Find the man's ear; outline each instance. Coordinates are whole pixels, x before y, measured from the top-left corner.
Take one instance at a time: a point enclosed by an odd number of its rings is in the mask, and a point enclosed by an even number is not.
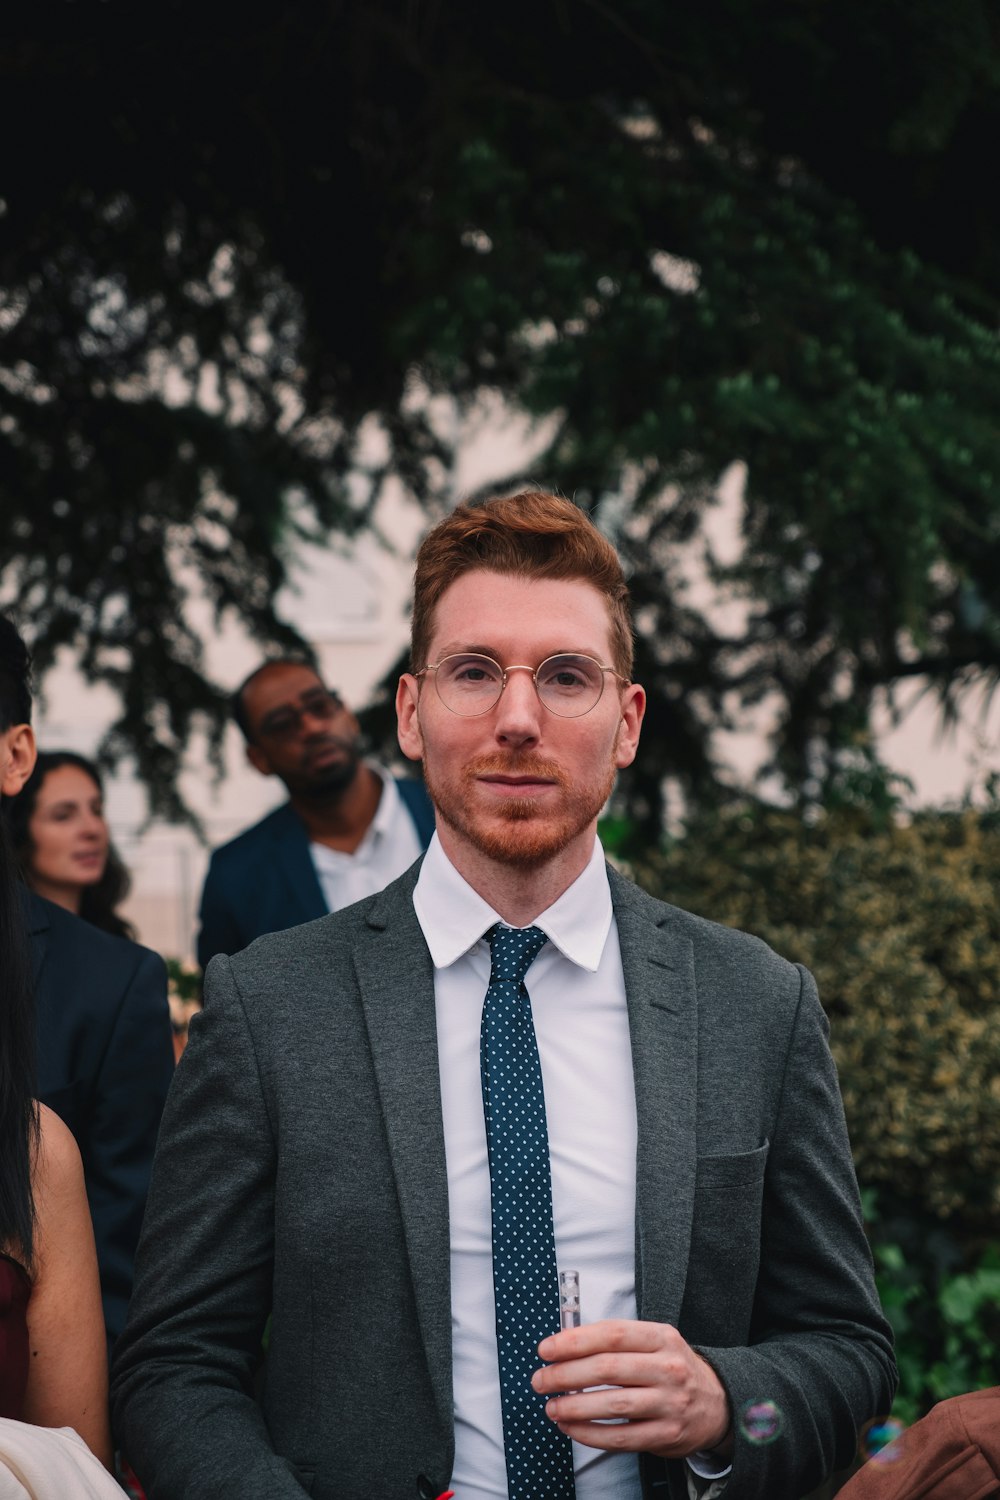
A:
[[[622,694],[621,711],[621,720],[615,748],[615,764],[618,769],[622,769],[633,763],[636,754],[641,726],[646,704],[645,690],[639,684],[630,684]]]
[[[262,775],[269,776],[276,774],[266,753],[258,745],[248,741],[245,751],[248,762]]]
[[[20,792],[35,766],[37,751],[34,732],[27,723],[14,726],[0,735],[0,796],[15,796]]]
[[[407,673],[400,677],[396,697],[397,727],[398,742],[404,754],[411,760],[418,761],[423,760],[423,742],[418,713],[419,703],[419,683],[412,674]]]

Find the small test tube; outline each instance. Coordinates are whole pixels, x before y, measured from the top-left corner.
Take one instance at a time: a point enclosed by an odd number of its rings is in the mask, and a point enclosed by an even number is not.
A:
[[[575,1270],[559,1271],[560,1329],[565,1330],[581,1327],[580,1286],[579,1272]]]

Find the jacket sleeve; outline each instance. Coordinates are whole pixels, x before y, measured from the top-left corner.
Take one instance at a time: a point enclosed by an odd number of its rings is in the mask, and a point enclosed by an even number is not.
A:
[[[162,1123],[127,1328],[117,1348],[112,1374],[112,1407],[116,1436],[147,1489],[156,1495],[194,1500],[300,1500],[305,1493],[290,1464],[276,1455],[252,1390],[271,1301],[276,1142],[253,1040],[227,957],[219,957],[206,975],[205,1010],[193,1019],[190,1040],[177,1070]]]
[[[197,958],[202,970],[206,970],[209,962],[217,953],[231,955],[246,946],[248,939],[242,931],[238,921],[229,883],[216,855],[212,855],[202,893],[199,915],[200,926],[197,942]]]
[[[92,1092],[93,1112],[82,1139],[87,1190],[95,1231],[106,1326],[110,1344],[122,1332],[131,1291],[134,1260],[144,1213],[158,1128],[174,1069],[174,1058],[167,1001],[167,978],[163,960],[151,951],[130,943],[138,958],[123,987],[109,1039]]]
[[[945,1400],[910,1428],[900,1432],[891,1445],[870,1459],[839,1493],[843,1500],[967,1500],[974,1496],[983,1500],[1000,1492],[1000,1385]]]
[[[861,1425],[890,1410],[896,1383],[891,1332],[878,1301],[835,1067],[828,1046],[828,1025],[810,973],[800,968],[800,994],[784,1066],[767,1165],[761,1219],[760,1261],[749,1341],[741,1347],[698,1349],[723,1379],[734,1411],[736,1446],[730,1483],[733,1493],[751,1500],[806,1494],[827,1476],[853,1462]],[[748,1437],[747,1410],[766,1402],[766,1442]]]

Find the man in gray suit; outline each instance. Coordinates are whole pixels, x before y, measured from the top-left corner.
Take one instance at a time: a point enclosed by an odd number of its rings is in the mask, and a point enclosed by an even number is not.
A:
[[[632,641],[625,584],[615,552],[574,505],[534,492],[459,509],[430,533],[417,558],[411,670],[399,681],[399,744],[423,766],[438,825],[425,859],[378,896],[215,961],[163,1121],[130,1319],[116,1362],[113,1403],[119,1431],[154,1500],[433,1500],[450,1485],[460,1500],[796,1499],[853,1458],[858,1428],[890,1407],[895,1379],[889,1331],[878,1305],[825,1021],[811,977],[753,939],[656,902],[604,865],[595,826],[617,770],[633,760],[646,699],[631,677]],[[560,1329],[555,1269],[578,1271],[583,1326]]]

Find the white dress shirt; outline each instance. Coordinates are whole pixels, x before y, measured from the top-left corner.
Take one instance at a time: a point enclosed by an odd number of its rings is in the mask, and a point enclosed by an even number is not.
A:
[[[551,1166],[554,1228],[558,1267],[580,1272],[582,1322],[636,1317],[634,1277],[636,1120],[630,1040],[622,968],[603,851],[596,840],[592,860],[574,884],[533,923],[550,938],[526,976],[543,1075]],[[435,1000],[449,1197],[456,1458],[451,1484],[460,1500],[506,1500],[506,1485],[493,1292],[490,1180],[480,1078],[479,1044],[482,1009],[490,974],[490,949],[483,936],[500,918],[451,865],[435,834],[414,890],[414,906],[435,967]],[[577,1500],[637,1500],[641,1493],[637,1458],[573,1444]]]
[[[376,813],[361,842],[353,852],[337,850],[316,842],[310,842],[310,852],[328,910],[333,912],[379,891],[409,868],[421,854],[422,847],[414,822],[401,798],[394,779],[380,765],[365,762],[382,781],[382,791]]]

